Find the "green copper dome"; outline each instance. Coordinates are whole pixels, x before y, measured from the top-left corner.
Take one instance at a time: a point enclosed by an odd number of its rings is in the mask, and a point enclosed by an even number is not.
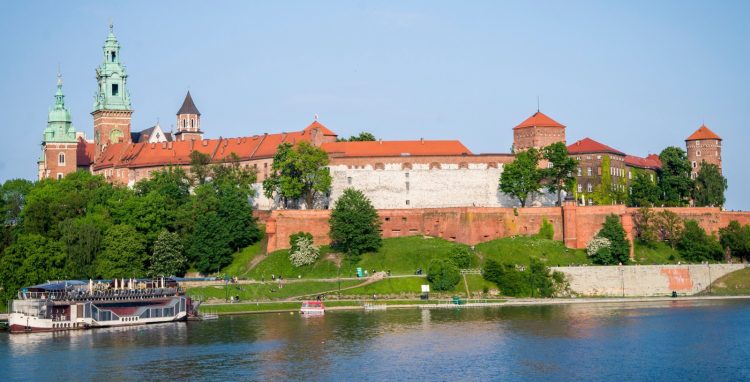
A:
[[[66,107],[64,101],[64,95],[62,89],[62,79],[60,74],[58,74],[57,89],[54,106],[49,110],[47,127],[44,132],[44,142],[76,142],[76,135],[74,127],[72,125],[72,120],[70,112]]]
[[[110,23],[110,31],[103,47],[104,59],[100,66],[96,69],[96,76],[98,84],[98,88],[96,93],[93,107],[94,111],[101,110],[132,110],[129,93],[126,88],[127,76],[126,70],[120,59],[120,46],[113,32],[113,25]]]

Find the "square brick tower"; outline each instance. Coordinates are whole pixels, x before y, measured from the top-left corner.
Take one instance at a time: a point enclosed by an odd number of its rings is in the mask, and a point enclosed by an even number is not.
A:
[[[695,179],[701,168],[701,164],[704,162],[716,165],[721,173],[722,169],[721,150],[722,139],[705,125],[701,125],[699,129],[689,136],[685,141],[688,160],[691,165],[691,178]]]
[[[49,178],[60,179],[66,175],[77,170],[77,149],[78,143],[75,130],[72,124],[71,115],[64,102],[64,97],[62,89],[62,77],[58,73],[57,90],[55,97],[55,103],[49,112],[47,126],[44,132],[42,146],[42,155],[38,162],[38,180]]]
[[[555,121],[539,111],[537,112],[517,126],[513,128],[514,137],[513,150],[516,152],[526,150],[533,147],[534,148],[540,149],[553,143],[566,141],[565,132],[565,126]]]
[[[109,144],[120,142],[131,143],[131,123],[132,109],[128,90],[126,86],[127,74],[124,66],[120,60],[120,47],[113,33],[113,27],[110,23],[110,31],[103,47],[104,59],[102,63],[96,70],[96,75],[98,86],[92,114],[94,121],[94,161],[99,160],[101,154]]]

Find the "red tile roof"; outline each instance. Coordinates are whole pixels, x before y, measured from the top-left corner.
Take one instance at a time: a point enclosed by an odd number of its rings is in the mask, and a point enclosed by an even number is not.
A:
[[[320,123],[316,120],[302,131],[308,131],[317,128],[322,132],[324,136],[337,136],[337,134],[333,132],[322,124]]]
[[[569,154],[576,154],[599,153],[608,153],[625,156],[626,154],[609,146],[608,146],[589,138],[585,138],[567,146]]]
[[[463,145],[460,141],[454,140],[437,141],[423,140],[418,140],[414,141],[370,141],[348,142],[334,142],[324,143],[321,147],[330,154],[348,157],[361,157],[408,156],[456,155],[472,155],[471,151]]]
[[[645,158],[629,155],[625,156],[625,161],[626,165],[633,167],[656,170],[661,168],[661,162],[659,156],[654,154],[650,154]]]
[[[515,127],[514,129],[529,127],[559,127],[564,128],[565,126],[557,122],[539,111],[537,112]]]
[[[721,138],[706,126],[704,124],[687,138],[686,141],[711,139],[722,140]]]

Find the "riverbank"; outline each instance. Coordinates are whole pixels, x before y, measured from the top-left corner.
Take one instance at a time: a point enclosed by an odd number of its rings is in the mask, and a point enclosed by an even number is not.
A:
[[[559,298],[537,299],[488,299],[462,300],[463,304],[457,304],[450,300],[445,299],[424,301],[418,300],[342,300],[326,301],[326,310],[332,311],[339,310],[366,310],[366,304],[375,305],[385,305],[387,309],[403,309],[407,308],[430,309],[492,307],[545,305],[592,304],[645,303],[670,301],[677,302],[715,300],[731,300],[750,299],[750,296],[688,296],[684,297],[625,297],[611,298],[607,297],[597,298]],[[301,302],[256,302],[254,303],[220,304],[205,304],[201,306],[201,311],[223,315],[240,315],[244,314],[297,312],[301,306]]]

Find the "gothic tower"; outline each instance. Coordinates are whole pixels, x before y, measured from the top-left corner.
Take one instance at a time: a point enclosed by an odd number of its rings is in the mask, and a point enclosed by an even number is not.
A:
[[[175,134],[175,141],[203,140],[203,133],[200,129],[200,117],[201,115],[194,103],[189,91],[188,91],[183,103],[177,114],[177,131]]]
[[[131,138],[130,134],[132,110],[129,93],[126,86],[127,74],[125,68],[121,63],[119,54],[120,47],[113,33],[113,25],[109,24],[110,31],[103,47],[104,59],[102,63],[96,70],[96,76],[98,84],[98,88],[95,98],[92,115],[94,119],[94,142],[95,146],[94,157],[97,161],[108,144],[122,141],[130,144]]]
[[[701,168],[701,164],[704,162],[716,165],[721,173],[722,168],[721,151],[722,138],[712,131],[705,125],[701,125],[699,129],[689,136],[685,141],[688,160],[691,165],[691,178],[695,179]]]
[[[44,132],[42,146],[42,155],[38,163],[38,179],[51,178],[60,179],[68,173],[76,171],[77,165],[76,161],[77,159],[76,154],[77,142],[75,129],[72,125],[71,115],[64,102],[64,96],[62,90],[62,77],[58,72],[57,89],[54,106],[49,110],[47,126]]]
[[[534,148],[540,149],[553,143],[566,141],[565,132],[565,126],[557,122],[539,111],[537,112],[517,126],[513,128],[514,137],[513,150],[515,152],[523,151],[533,147]]]

